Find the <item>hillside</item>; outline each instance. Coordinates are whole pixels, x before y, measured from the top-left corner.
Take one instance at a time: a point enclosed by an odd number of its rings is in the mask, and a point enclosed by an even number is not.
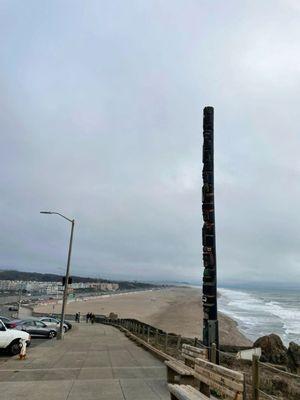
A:
[[[14,270],[0,270],[0,280],[11,280],[26,281],[49,282],[61,282],[62,278],[61,275],[46,273],[26,272]],[[98,278],[83,277],[71,275],[74,283],[83,282],[109,282],[118,283],[121,290],[128,289],[137,289],[150,288],[156,286],[156,285],[141,282],[137,282],[109,280]]]

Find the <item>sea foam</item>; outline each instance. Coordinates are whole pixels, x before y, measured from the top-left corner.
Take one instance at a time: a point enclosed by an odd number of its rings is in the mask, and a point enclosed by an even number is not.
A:
[[[221,295],[218,301],[220,311],[236,320],[240,329],[249,339],[254,340],[261,336],[272,333],[278,334],[286,345],[291,341],[300,343],[300,294],[296,291],[277,291],[249,290],[219,289]]]

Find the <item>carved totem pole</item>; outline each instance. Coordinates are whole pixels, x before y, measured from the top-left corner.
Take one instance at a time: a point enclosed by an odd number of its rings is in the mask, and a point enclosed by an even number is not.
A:
[[[203,176],[202,199],[202,210],[204,223],[202,233],[204,271],[203,278],[203,344],[210,347],[215,343],[217,350],[219,347],[218,318],[217,313],[217,277],[215,223],[214,188],[214,107],[205,107],[203,113]],[[219,359],[217,351],[216,363],[218,363]]]

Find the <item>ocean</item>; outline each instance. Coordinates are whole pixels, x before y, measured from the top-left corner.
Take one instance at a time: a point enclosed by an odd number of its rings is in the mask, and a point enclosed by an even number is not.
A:
[[[262,336],[272,333],[278,334],[286,346],[292,341],[300,344],[300,291],[294,290],[252,290],[219,288],[218,291],[220,295],[218,299],[218,307],[219,311],[229,316],[237,322],[239,330],[248,338],[253,341]]]

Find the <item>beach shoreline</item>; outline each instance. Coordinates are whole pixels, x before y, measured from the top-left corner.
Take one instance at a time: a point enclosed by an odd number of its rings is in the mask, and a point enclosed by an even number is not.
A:
[[[203,316],[201,298],[201,288],[182,286],[165,288],[134,292],[127,292],[116,294],[100,296],[96,298],[91,297],[81,301],[68,302],[66,313],[71,314],[79,312],[83,315],[89,312],[107,315],[111,312],[116,313],[119,318],[133,318],[149,324],[163,330],[187,337],[197,337],[202,340],[202,322]],[[226,345],[251,346],[251,341],[244,336],[239,330],[236,322],[228,316],[219,312],[220,343]],[[61,309],[61,304],[40,304],[34,308],[34,311],[48,313],[59,313]]]

